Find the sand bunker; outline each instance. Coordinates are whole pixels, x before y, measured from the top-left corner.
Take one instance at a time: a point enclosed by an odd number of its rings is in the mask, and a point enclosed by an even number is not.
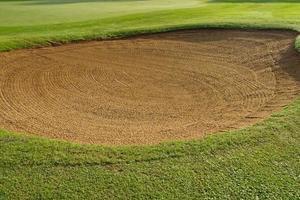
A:
[[[290,102],[299,93],[300,83],[300,56],[293,48],[296,33],[285,31],[248,31],[226,30],[194,30],[150,35],[121,40],[90,42],[38,49],[22,50],[0,54],[0,128],[83,143],[92,143],[116,145],[129,144],[155,144],[163,141],[182,140],[201,137],[205,134],[248,126],[263,119]]]

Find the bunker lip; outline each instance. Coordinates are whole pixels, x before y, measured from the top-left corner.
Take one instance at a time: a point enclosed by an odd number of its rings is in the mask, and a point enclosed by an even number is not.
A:
[[[119,40],[97,41],[36,49],[31,49],[0,53],[0,128],[81,143],[116,145],[147,144],[155,144],[166,141],[196,139],[212,133],[249,126],[264,119],[290,102],[300,92],[300,55],[294,49],[294,43],[297,33],[290,31],[270,31],[218,30],[192,30],[137,36]]]

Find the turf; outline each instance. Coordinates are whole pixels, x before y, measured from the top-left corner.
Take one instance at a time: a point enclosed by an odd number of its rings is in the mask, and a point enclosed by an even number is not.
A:
[[[168,143],[154,146],[142,147],[125,147],[113,148],[94,146],[86,146],[27,137],[2,131],[0,139],[1,162],[0,166],[1,174],[1,182],[0,193],[4,199],[97,199],[183,199],[300,199],[300,173],[300,99],[298,99],[281,113],[276,114],[265,122],[244,130],[209,137],[204,140],[186,142]]]
[[[221,27],[234,28],[283,28],[287,29],[300,30],[300,18],[297,16],[300,9],[300,3],[295,3],[290,0],[274,1],[260,1],[270,3],[253,3],[253,0],[248,2],[244,0],[240,3],[236,0],[228,4],[226,0],[202,1],[188,0],[190,1],[169,0],[168,2],[155,0],[139,0],[99,1],[79,3],[77,2],[70,3],[72,0],[68,2],[55,3],[55,0],[19,1],[0,0],[0,51],[34,46],[39,45],[47,45],[77,40],[96,39],[118,37],[140,33],[149,32],[159,32],[172,29],[185,28]]]
[[[177,142],[145,147],[109,147],[74,144],[33,137],[0,130],[0,199],[144,199],[300,199],[300,98],[297,98],[294,102],[281,112],[274,115],[264,122],[249,128],[189,142]],[[160,7],[161,1],[85,1],[84,3],[68,1],[18,1],[0,0],[0,47],[2,51],[38,45],[49,45],[77,40],[101,38],[118,37],[145,32],[155,32],[176,29],[203,27],[236,28],[282,28],[300,31],[299,2],[291,0],[218,0],[188,4],[193,1],[175,1],[177,6]],[[155,2],[158,6],[154,10],[149,9]],[[141,4],[148,5],[138,9],[133,8]],[[75,13],[68,18],[68,10]],[[98,6],[99,11],[89,11]],[[108,9],[97,4],[106,4]],[[299,39],[295,45],[300,48]],[[81,8],[87,9],[83,15]],[[124,6],[112,6],[120,3]],[[63,9],[59,13],[56,9]]]

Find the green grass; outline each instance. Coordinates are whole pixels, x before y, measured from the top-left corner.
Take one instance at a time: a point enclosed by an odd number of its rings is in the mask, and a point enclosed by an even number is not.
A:
[[[47,24],[65,23],[72,22],[106,18],[140,12],[179,8],[197,6],[202,3],[197,0],[182,1],[174,0],[167,0],[163,1],[157,0],[29,0],[21,1],[23,0],[14,1],[0,0],[0,26],[19,26],[24,25],[29,26]]]
[[[23,135],[0,130],[0,199],[152,199],[284,199],[300,199],[300,98],[297,98],[294,102],[281,112],[274,115],[264,122],[242,130],[211,136],[204,139],[187,142],[178,142],[142,147],[107,147],[87,145],[79,145]],[[86,0],[82,3],[71,0],[30,0],[22,1],[0,0],[0,47],[2,51],[38,45],[49,45],[77,40],[102,38],[119,37],[145,32],[156,32],[177,29],[202,27],[235,28],[278,28],[291,29],[300,31],[300,4],[292,0],[214,0],[209,2],[172,0],[168,2],[155,0],[134,1],[124,0]],[[300,49],[300,36],[295,45]]]
[[[19,48],[30,47],[38,45],[47,45],[55,43],[69,42],[74,40],[99,39],[128,35],[146,32],[159,32],[168,29],[207,27],[253,28],[282,28],[300,31],[300,19],[299,15],[300,3],[291,3],[292,0],[272,0],[276,3],[249,3],[245,0],[239,0],[243,3],[226,3],[227,0],[202,1],[190,0],[186,1],[176,0],[104,0],[84,0],[84,3],[72,2],[80,0],[65,0],[60,3],[56,0],[36,0],[18,1],[0,0],[0,51],[4,51]],[[237,2],[238,0],[231,0]]]
[[[124,147],[112,148],[88,145],[77,145],[33,137],[24,136],[3,131],[0,134],[0,149],[1,153],[0,174],[0,195],[6,199],[85,199],[89,198],[108,199],[190,199],[257,199],[300,199],[300,101],[299,97],[295,102],[282,112],[274,115],[268,120],[253,127],[238,131],[209,137],[203,140],[187,142],[167,143],[155,146],[141,147]]]

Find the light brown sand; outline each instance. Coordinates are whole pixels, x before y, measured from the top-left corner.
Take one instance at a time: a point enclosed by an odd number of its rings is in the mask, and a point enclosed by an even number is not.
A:
[[[98,41],[44,48],[0,53],[0,128],[83,143],[91,143],[115,145],[132,144],[155,144],[163,141],[182,140],[201,137],[209,133],[244,127],[258,122],[289,103],[299,93],[300,69],[300,56],[293,48],[296,33],[284,31],[249,31],[227,30],[194,30],[150,35],[111,41]]]

